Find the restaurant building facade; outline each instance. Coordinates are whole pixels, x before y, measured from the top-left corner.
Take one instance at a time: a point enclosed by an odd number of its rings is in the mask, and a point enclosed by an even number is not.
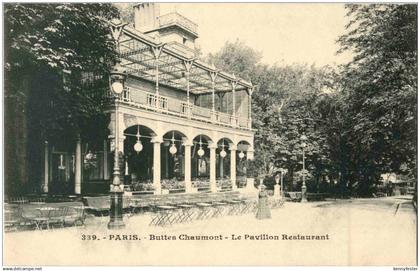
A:
[[[147,192],[157,194],[177,192],[185,192],[189,193],[207,190],[214,192],[224,189],[235,189],[243,184],[246,177],[246,160],[253,159],[253,137],[251,107],[253,87],[251,83],[196,59],[195,41],[198,37],[197,24],[175,12],[160,16],[159,5],[154,3],[144,3],[134,6],[134,24],[124,24],[118,20],[110,23],[113,37],[116,41],[119,55],[119,68],[123,77],[123,89],[121,94],[116,97],[110,91],[109,95],[111,102],[108,108],[109,120],[109,138],[101,142],[92,143],[77,141],[74,153],[61,152],[45,141],[44,170],[42,189],[43,193],[59,193],[61,185],[74,182],[70,192],[78,195],[83,194],[108,193],[114,160],[112,153],[116,147],[120,154],[120,174],[128,191]]]

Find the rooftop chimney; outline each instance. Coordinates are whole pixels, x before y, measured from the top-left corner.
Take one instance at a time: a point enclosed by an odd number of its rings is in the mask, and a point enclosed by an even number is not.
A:
[[[159,27],[159,23],[158,18],[160,15],[160,11],[159,4],[151,3],[140,3],[142,4],[135,5],[134,8],[134,25],[135,29],[144,32],[154,29],[155,29]]]

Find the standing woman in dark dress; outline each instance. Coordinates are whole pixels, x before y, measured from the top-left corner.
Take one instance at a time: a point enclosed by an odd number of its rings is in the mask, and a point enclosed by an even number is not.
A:
[[[268,196],[265,185],[261,183],[260,188],[258,202],[256,217],[258,219],[271,219],[271,213],[268,200]]]

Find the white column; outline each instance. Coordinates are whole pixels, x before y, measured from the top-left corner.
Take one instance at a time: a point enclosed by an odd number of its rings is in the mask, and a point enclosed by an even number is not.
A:
[[[157,138],[153,138],[151,142],[153,143],[154,150],[153,155],[153,184],[155,188],[155,194],[161,194],[161,145],[162,141],[161,140]]]
[[[164,176],[167,180],[169,177],[169,145],[168,147],[164,147],[165,163],[165,172]]]
[[[185,183],[186,193],[191,193],[192,191],[191,172],[191,148],[192,144],[189,142],[185,141],[183,144],[184,146],[184,155],[185,160],[184,165],[185,163],[184,175]]]
[[[107,140],[104,140],[103,149],[104,154],[103,158],[104,170],[104,179],[106,180],[110,178],[109,174],[108,155],[108,145]]]
[[[125,176],[128,176],[129,174],[129,168],[128,161],[128,157],[126,157],[125,162]]]
[[[236,189],[237,188],[236,183],[236,152],[237,148],[234,144],[230,144],[229,146],[230,154],[231,155],[230,158],[230,177],[232,185],[232,189]]]
[[[224,158],[219,155],[220,162],[219,163],[219,170],[220,178],[223,179],[224,171]]]
[[[48,193],[49,177],[49,160],[48,141],[45,141],[44,150],[44,183],[43,181],[42,189],[44,193]]]
[[[81,158],[82,160],[81,141],[80,136],[79,136],[76,143],[75,160],[75,194],[81,194],[81,188],[82,170],[82,163]]]
[[[217,145],[213,143],[210,143],[208,147],[209,147],[210,151],[210,186],[211,192],[217,192],[216,177],[216,151]]]

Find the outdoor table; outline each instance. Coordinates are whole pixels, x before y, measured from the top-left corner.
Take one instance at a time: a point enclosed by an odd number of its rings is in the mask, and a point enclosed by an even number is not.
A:
[[[5,229],[9,230],[16,229],[20,221],[17,219],[14,211],[10,209],[5,209],[4,212],[4,225]]]
[[[46,225],[48,230],[50,227],[49,223],[50,221],[50,216],[49,218],[50,211],[57,210],[57,208],[51,207],[40,207],[34,209],[40,212],[38,214],[36,217],[31,218],[31,220],[35,223],[36,229],[41,230],[42,230],[42,226]],[[48,211],[47,213],[44,211]]]
[[[158,211],[155,214],[155,216],[149,224],[149,225],[164,226],[168,224],[172,224],[173,220],[174,220],[173,215],[174,217],[174,210],[177,208],[173,206],[161,205],[162,206],[157,206]]]
[[[241,209],[240,213],[243,214],[251,212],[253,212],[255,207],[256,207],[256,201],[254,200],[246,199],[248,200],[244,200],[243,208]]]
[[[185,222],[192,222],[195,211],[194,213],[195,206],[194,205],[186,204],[179,204],[181,205],[176,205],[180,207],[181,207],[181,212],[182,210],[181,216],[180,214],[178,222],[182,223]]]
[[[210,217],[212,209],[212,205],[207,203],[196,203],[196,206],[198,206],[200,212],[199,212],[197,216],[197,220],[205,219]]]
[[[223,211],[227,204],[228,203],[220,202],[213,202],[212,204],[215,209],[214,210],[214,214],[213,212],[212,218],[218,217],[223,215]]]
[[[75,222],[80,221],[83,226],[86,215],[85,212],[85,207],[83,205],[77,205],[79,206],[74,206],[70,207],[73,208],[80,213],[77,214],[81,216],[78,216]]]
[[[240,208],[242,203],[244,203],[240,200],[229,200],[224,202],[228,203],[230,203],[229,204],[231,208],[228,212],[228,215],[235,215],[239,213],[241,209]]]

